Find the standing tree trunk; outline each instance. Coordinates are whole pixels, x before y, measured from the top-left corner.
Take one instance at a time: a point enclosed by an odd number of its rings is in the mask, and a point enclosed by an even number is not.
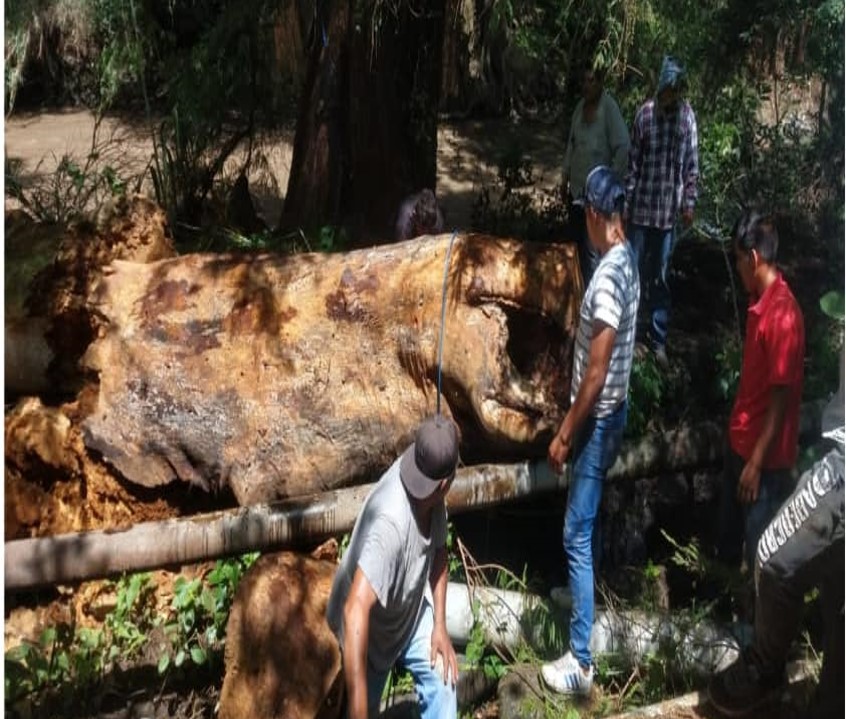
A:
[[[395,211],[404,195],[419,188],[436,186],[437,113],[440,91],[445,0],[408,0],[395,6],[363,0],[357,8],[351,0],[335,0],[328,4],[317,35],[326,39],[313,48],[297,129],[283,223],[289,226],[314,227],[324,223],[346,223],[362,240],[389,239]],[[359,19],[353,28],[352,17]]]
[[[318,13],[313,30],[315,39],[302,93],[283,217],[283,225],[312,227],[321,223],[336,222],[339,218],[339,201],[342,189],[342,178],[346,152],[343,141],[342,118],[348,113],[343,90],[348,72],[349,34],[352,0],[328,0],[322,13]]]

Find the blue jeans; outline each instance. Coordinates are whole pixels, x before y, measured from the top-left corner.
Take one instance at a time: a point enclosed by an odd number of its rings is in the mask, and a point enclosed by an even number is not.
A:
[[[628,228],[628,238],[638,260],[642,296],[641,307],[646,307],[649,339],[654,349],[666,346],[671,300],[668,281],[669,265],[676,238],[675,228],[661,229],[632,224]]]
[[[796,484],[791,469],[761,470],[758,498],[751,505],[742,505],[735,494],[746,460],[727,448],[722,479],[716,548],[719,561],[733,567],[740,567],[741,558],[745,559],[749,572],[753,569],[759,539],[784,502],[790,495]]]
[[[627,406],[625,401],[610,415],[602,418],[588,417],[575,443],[571,460],[571,478],[563,531],[564,550],[567,558],[572,604],[570,627],[570,649],[581,665],[587,667],[592,662],[589,645],[594,617],[594,581],[593,546],[594,528],[602,495],[603,485],[608,470],[619,454],[627,413]]]
[[[434,623],[433,609],[428,600],[424,600],[417,626],[408,644],[396,663],[408,670],[412,675],[420,705],[421,719],[455,719],[457,715],[457,697],[455,688],[450,681],[444,682],[431,665],[431,639]],[[378,672],[368,662],[367,680],[368,702],[368,712],[371,717],[376,717],[379,713],[380,703],[389,672]]]

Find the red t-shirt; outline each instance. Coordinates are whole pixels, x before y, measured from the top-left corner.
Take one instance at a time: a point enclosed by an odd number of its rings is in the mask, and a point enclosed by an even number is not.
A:
[[[729,423],[729,439],[732,450],[745,459],[749,459],[762,429],[769,403],[772,386],[787,386],[788,392],[786,411],[781,429],[775,436],[763,463],[765,469],[791,468],[795,463],[798,452],[799,415],[804,371],[805,335],[802,311],[780,273],[776,279],[756,302],[749,303],[739,388]]]

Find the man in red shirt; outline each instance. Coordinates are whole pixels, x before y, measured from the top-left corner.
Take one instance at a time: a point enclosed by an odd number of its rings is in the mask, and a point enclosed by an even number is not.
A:
[[[793,467],[797,458],[799,414],[802,391],[805,344],[803,315],[796,300],[775,264],[778,245],[778,234],[772,218],[748,210],[739,219],[732,232],[737,271],[750,297],[739,387],[728,427],[729,446],[726,457],[718,526],[717,555],[724,563],[738,567],[742,556],[751,572],[759,538],[795,485]]]

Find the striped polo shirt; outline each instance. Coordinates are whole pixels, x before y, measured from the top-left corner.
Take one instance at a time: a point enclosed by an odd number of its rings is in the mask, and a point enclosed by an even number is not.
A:
[[[636,259],[629,243],[625,242],[614,246],[602,257],[586,291],[582,302],[574,352],[574,364],[571,387],[571,402],[574,401],[587,368],[591,342],[596,322],[600,321],[616,330],[616,334],[605,382],[591,414],[597,417],[603,417],[612,413],[626,397],[632,364],[636,329],[637,309],[640,297],[640,288]]]

